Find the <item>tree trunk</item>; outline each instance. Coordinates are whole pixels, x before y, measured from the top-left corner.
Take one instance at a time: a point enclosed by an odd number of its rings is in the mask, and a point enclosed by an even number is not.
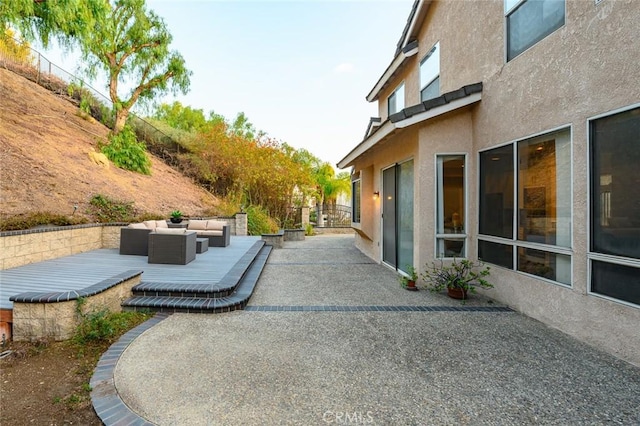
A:
[[[129,110],[123,109],[118,109],[120,110],[116,110],[116,114],[114,126],[113,131],[113,133],[117,134],[121,132],[125,125],[129,114]]]

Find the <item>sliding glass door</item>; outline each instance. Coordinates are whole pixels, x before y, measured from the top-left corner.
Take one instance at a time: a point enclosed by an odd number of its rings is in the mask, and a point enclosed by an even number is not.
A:
[[[413,266],[414,202],[414,179],[413,160],[400,163],[383,170],[382,219],[382,238],[383,242],[382,253],[383,262],[399,270],[406,272],[408,266]]]
[[[397,245],[396,220],[396,166],[383,170],[382,217],[383,251],[382,256],[385,263],[395,268],[397,267],[396,250]]]

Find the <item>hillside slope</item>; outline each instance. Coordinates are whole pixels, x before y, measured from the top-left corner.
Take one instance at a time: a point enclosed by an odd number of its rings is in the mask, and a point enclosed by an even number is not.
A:
[[[106,140],[108,129],[99,123],[87,121],[77,116],[78,108],[73,104],[30,81],[7,70],[0,68],[0,216],[5,217],[23,213],[43,211],[66,215],[72,214],[74,205],[79,206],[76,215],[86,215],[90,198],[98,193],[117,200],[132,202],[139,211],[169,216],[171,210],[178,209],[189,216],[202,215],[213,210],[218,201],[213,196],[152,155],[152,176],[147,176],[119,169],[112,164],[107,167],[96,164],[89,155],[96,147],[98,140]]]

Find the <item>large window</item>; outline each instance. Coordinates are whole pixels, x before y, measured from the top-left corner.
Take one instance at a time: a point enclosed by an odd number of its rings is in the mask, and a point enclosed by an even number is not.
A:
[[[352,222],[356,223],[360,223],[361,213],[361,181],[360,179],[352,181]]]
[[[439,77],[440,73],[440,59],[439,42],[434,45],[434,46],[420,63],[420,77],[421,101],[425,101],[440,96],[440,81]]]
[[[591,269],[591,292],[640,305],[640,185],[638,167],[640,163],[640,106],[636,108],[590,121],[590,178],[591,182],[590,211],[591,230],[590,247]]]
[[[400,111],[404,108],[405,99],[404,98],[404,82],[388,97],[388,115],[391,115]]]
[[[505,0],[506,27],[507,29],[507,61],[509,61],[565,24],[565,0]]]
[[[480,258],[485,261],[564,284],[571,285],[571,189],[570,130],[563,130],[531,138],[480,153],[480,206],[479,225],[480,239],[478,249]]]
[[[465,161],[465,155],[443,155],[436,158],[437,177],[436,188],[437,201],[436,224],[436,256],[440,258],[446,257],[451,258],[466,257],[466,228],[465,224],[466,214]]]

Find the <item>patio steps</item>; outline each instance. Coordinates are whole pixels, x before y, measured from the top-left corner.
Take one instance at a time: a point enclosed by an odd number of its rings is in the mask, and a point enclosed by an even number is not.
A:
[[[244,308],[252,294],[272,248],[258,240],[217,284],[200,283],[142,282],[131,289],[134,295],[122,303],[123,309],[127,311],[148,310],[159,312],[212,313],[228,312]]]

